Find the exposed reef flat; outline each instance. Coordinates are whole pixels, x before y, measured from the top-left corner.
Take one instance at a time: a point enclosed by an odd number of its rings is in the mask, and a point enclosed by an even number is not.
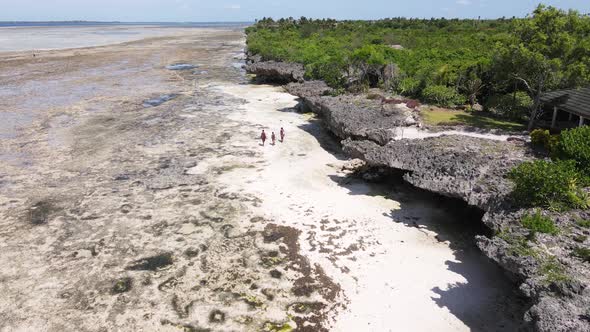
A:
[[[261,168],[262,154],[251,135],[242,137],[242,145],[235,146],[237,133],[244,129],[243,123],[227,117],[246,101],[218,90],[215,82],[237,85],[244,82],[242,73],[232,65],[234,54],[243,48],[242,30],[194,30],[192,34],[97,48],[39,52],[33,60],[29,54],[1,54],[3,110],[19,112],[21,117],[8,128],[10,134],[0,141],[0,283],[0,331],[105,331],[109,330],[188,331],[274,331],[283,327],[322,331],[343,293],[321,267],[301,254],[301,231],[260,214],[261,198],[230,188],[219,180],[222,175],[241,169]],[[167,66],[181,63],[194,58],[209,75],[196,75],[190,70],[167,70]],[[143,103],[155,96],[172,96],[163,102]],[[237,158],[229,162],[223,159],[228,156]]]
[[[104,47],[41,52],[33,59],[29,53],[2,54],[2,112],[18,114],[0,144],[0,271],[0,330],[95,331],[125,330],[190,331],[336,331],[391,330],[487,331],[516,330],[522,310],[507,279],[501,277],[499,268],[480,255],[472,244],[475,231],[466,233],[460,222],[471,217],[457,214],[447,203],[402,185],[394,186],[369,183],[356,171],[359,163],[348,161],[336,141],[313,115],[296,113],[297,99],[278,87],[249,85],[236,62],[244,44],[242,30],[217,30]],[[282,126],[287,132],[286,142],[261,147],[257,138],[262,128],[275,132]],[[145,108],[145,100],[173,94],[176,98]],[[197,70],[167,70],[166,65],[199,63]]]

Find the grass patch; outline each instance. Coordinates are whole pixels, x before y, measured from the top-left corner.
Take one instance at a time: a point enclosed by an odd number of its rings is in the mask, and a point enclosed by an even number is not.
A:
[[[540,274],[544,276],[547,283],[550,283],[562,281],[567,281],[571,279],[565,272],[563,267],[554,257],[550,257],[542,263],[539,270]]]
[[[521,131],[525,129],[523,124],[511,121],[498,119],[489,116],[484,113],[476,111],[455,111],[435,109],[436,110],[423,110],[421,113],[426,124],[434,126],[440,126],[444,125],[451,126],[468,126],[486,129],[499,129],[509,131]]]
[[[496,235],[505,241],[510,245],[508,249],[510,254],[516,256],[529,256],[535,258],[539,258],[540,256],[538,251],[530,246],[527,238],[509,233],[508,231],[504,231]]]
[[[590,228],[590,220],[586,220],[580,219],[576,221],[576,224],[581,227],[586,228]]]
[[[527,214],[523,216],[521,220],[521,224],[526,228],[530,230],[535,233],[543,233],[548,234],[555,235],[559,233],[559,229],[550,218],[543,216],[539,210],[533,214]]]
[[[548,284],[555,282],[571,280],[570,276],[568,276],[563,265],[554,257],[530,246],[526,237],[511,234],[505,230],[496,235],[504,240],[510,245],[509,249],[509,254],[517,256],[529,256],[539,263],[539,267],[538,274],[542,277],[544,282]],[[590,250],[585,254],[589,254]],[[576,251],[572,255],[576,255]]]
[[[580,247],[573,249],[573,255],[581,259],[585,262],[590,262],[590,250],[589,248],[585,248]]]

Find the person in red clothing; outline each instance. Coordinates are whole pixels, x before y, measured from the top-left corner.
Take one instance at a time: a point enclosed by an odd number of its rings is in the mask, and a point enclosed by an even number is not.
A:
[[[280,133],[280,139],[281,143],[284,141],[285,133],[284,129],[281,126]]]
[[[276,137],[274,132],[273,131],[271,135],[272,145],[274,146],[276,143]]]
[[[267,138],[266,134],[264,130],[262,130],[262,132],[260,136],[260,138],[262,141],[262,146],[266,145],[265,144],[266,138]]]

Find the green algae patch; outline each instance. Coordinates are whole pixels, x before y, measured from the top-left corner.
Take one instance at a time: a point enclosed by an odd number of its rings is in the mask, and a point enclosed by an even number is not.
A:
[[[244,294],[240,294],[240,299],[244,301],[246,303],[253,308],[256,308],[261,307],[264,305],[264,301],[257,297],[252,295]]]
[[[266,332],[289,332],[294,331],[294,328],[288,323],[282,323],[284,324],[278,323],[274,323],[268,322],[264,324],[263,331]]]
[[[132,279],[128,277],[124,278],[123,278],[116,281],[111,290],[112,294],[121,294],[130,291],[132,288]]]

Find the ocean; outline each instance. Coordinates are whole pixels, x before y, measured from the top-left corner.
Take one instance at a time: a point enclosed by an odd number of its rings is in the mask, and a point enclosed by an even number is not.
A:
[[[110,22],[0,22],[0,52],[13,52],[51,50],[102,46],[139,40],[147,38],[170,36],[194,33],[194,29],[208,29],[229,28],[242,29],[250,24],[246,22],[171,23],[151,22],[136,22],[132,23]]]

